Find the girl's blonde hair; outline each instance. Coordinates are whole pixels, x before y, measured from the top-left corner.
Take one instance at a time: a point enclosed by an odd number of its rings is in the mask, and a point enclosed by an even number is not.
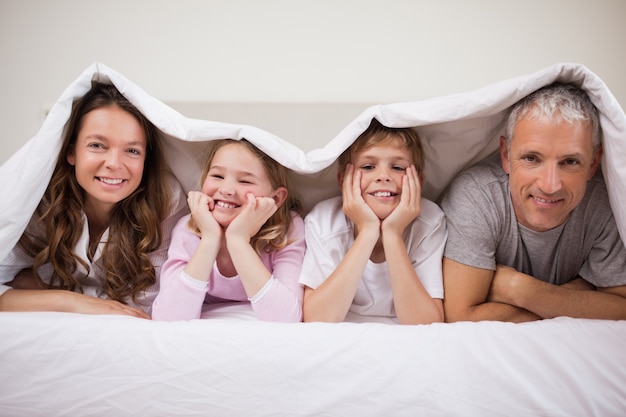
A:
[[[167,180],[169,169],[160,145],[157,129],[112,85],[94,82],[90,91],[74,103],[61,148],[50,182],[36,211],[44,236],[26,231],[18,243],[34,260],[33,269],[37,277],[39,268],[48,263],[54,268],[48,287],[82,292],[82,286],[74,275],[79,263],[88,271],[90,266],[77,256],[74,249],[83,231],[82,213],[86,197],[76,178],[75,167],[68,163],[67,156],[75,145],[86,113],[100,108],[117,107],[133,115],[143,128],[146,136],[146,155],[141,183],[133,193],[115,205],[110,215],[109,238],[104,247],[102,255],[103,268],[105,275],[102,280],[103,290],[110,299],[125,303],[131,298],[135,304],[139,304],[138,295],[156,283],[156,273],[148,254],[160,247],[162,240],[161,223],[169,212],[170,190]]]
[[[287,196],[285,201],[252,238],[250,243],[257,253],[270,252],[282,249],[288,244],[288,233],[294,213],[302,216],[302,206],[293,189],[288,169],[274,160],[251,143],[245,139],[238,140],[230,139],[220,139],[209,142],[205,151],[205,158],[206,162],[201,181],[201,185],[205,181],[211,166],[212,161],[218,150],[227,145],[243,146],[255,155],[261,163],[273,189],[283,187],[287,189]],[[198,235],[200,232],[191,217],[188,224],[189,229]]]

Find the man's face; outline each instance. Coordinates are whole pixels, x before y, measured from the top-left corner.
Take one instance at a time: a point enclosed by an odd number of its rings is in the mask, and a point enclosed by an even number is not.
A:
[[[509,174],[511,198],[518,222],[531,230],[544,231],[554,228],[564,223],[573,209],[579,204],[585,193],[587,182],[594,174],[599,164],[601,151],[593,152],[591,127],[585,123],[551,122],[543,118],[531,119],[526,118],[519,121],[515,129],[512,142],[508,151],[502,137],[501,142],[501,159],[503,170]]]

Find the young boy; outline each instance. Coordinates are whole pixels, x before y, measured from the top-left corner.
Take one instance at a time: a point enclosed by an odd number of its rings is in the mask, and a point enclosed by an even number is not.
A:
[[[305,288],[303,308],[304,321],[318,321],[339,322],[345,320],[349,311],[358,315],[394,318],[400,324],[424,324],[443,321],[443,305],[442,258],[447,232],[444,214],[435,203],[421,198],[424,158],[420,138],[415,130],[408,128],[387,128],[374,119],[368,128],[338,159],[338,180],[343,195],[319,202],[305,218],[305,232],[307,247],[300,279]]]

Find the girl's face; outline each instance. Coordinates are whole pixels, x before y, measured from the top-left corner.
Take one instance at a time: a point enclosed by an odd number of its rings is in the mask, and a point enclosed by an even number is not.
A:
[[[86,193],[85,210],[88,213],[107,215],[115,204],[123,200],[135,191],[141,182],[146,154],[146,136],[141,124],[129,113],[115,106],[94,109],[83,116],[82,122],[75,145],[70,150],[67,156],[68,163],[75,167],[75,174],[78,183]]]
[[[222,227],[227,227],[230,223],[240,212],[247,201],[247,195],[251,193],[256,197],[271,197],[277,199],[275,190],[271,184],[263,165],[256,155],[249,150],[244,144],[233,143],[222,146],[215,154],[210,164],[207,176],[202,185],[201,191],[213,199],[214,205],[213,216]]]

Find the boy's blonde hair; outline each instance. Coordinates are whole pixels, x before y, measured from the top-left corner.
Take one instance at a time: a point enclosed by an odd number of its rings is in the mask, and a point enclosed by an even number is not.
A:
[[[273,189],[283,187],[287,189],[287,196],[284,202],[252,238],[250,243],[257,253],[270,252],[281,249],[290,243],[288,239],[288,234],[294,212],[302,216],[302,206],[293,189],[287,168],[271,158],[247,140],[221,139],[210,141],[204,154],[206,162],[201,180],[202,185],[208,174],[213,159],[218,150],[227,145],[233,144],[243,146],[254,154],[260,161]],[[191,218],[187,226],[198,235],[199,230]]]
[[[423,173],[425,162],[424,154],[420,136],[414,128],[392,128],[384,126],[376,119],[373,118],[369,126],[338,158],[338,172],[344,172],[354,153],[381,144],[385,144],[395,140],[399,140],[404,148],[410,151],[415,167],[419,175]]]

